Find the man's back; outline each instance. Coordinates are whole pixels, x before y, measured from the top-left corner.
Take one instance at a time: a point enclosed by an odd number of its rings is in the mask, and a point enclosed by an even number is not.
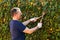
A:
[[[23,31],[26,27],[20,22],[16,20],[11,20],[10,23],[10,30],[12,38],[12,40],[25,40],[25,33],[23,33]]]

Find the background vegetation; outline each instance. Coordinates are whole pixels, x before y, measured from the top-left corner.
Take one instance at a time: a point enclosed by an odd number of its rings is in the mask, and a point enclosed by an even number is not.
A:
[[[44,17],[43,22],[43,27],[32,34],[31,35],[27,34],[26,35],[26,40],[60,40],[60,0],[0,0],[0,40],[11,40],[11,38],[9,28],[9,23],[11,19],[10,13],[10,9],[13,7],[19,7],[21,10],[23,14],[22,19],[23,20],[19,20],[22,22],[27,20],[33,17],[37,17],[43,14],[42,13],[45,9],[47,13]],[[41,20],[39,20],[35,23],[31,23],[27,26],[30,28],[31,28],[37,25],[37,23]]]

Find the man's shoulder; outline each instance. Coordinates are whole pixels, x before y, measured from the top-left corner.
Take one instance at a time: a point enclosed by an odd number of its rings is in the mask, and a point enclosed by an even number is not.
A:
[[[21,24],[23,23],[17,20],[12,20],[11,19],[10,24],[17,24],[15,25],[19,24]]]
[[[13,23],[17,23],[19,21],[15,20],[11,20],[10,22]]]
[[[19,22],[15,20],[11,20],[9,25],[11,26],[15,26],[14,27],[21,25],[20,24]]]

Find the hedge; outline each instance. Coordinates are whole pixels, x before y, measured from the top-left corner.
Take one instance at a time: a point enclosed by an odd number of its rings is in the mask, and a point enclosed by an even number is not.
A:
[[[11,19],[10,11],[12,7],[19,7],[21,10],[23,14],[22,19],[20,21],[22,22],[34,17],[38,17],[41,16],[43,11],[44,11],[47,12],[45,16],[44,15],[43,23],[43,27],[32,34],[28,35],[30,34],[26,34],[26,40],[60,40],[60,0],[0,0],[0,40],[11,40],[11,36],[10,32],[9,28],[10,30],[9,25],[9,23]],[[37,25],[37,23],[41,20],[39,19],[38,21],[34,23],[29,23],[31,24],[27,25],[29,28],[32,28]],[[45,10],[46,10],[47,11],[45,11]]]

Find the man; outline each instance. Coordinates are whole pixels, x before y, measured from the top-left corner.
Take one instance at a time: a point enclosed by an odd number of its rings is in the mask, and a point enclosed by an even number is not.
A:
[[[22,14],[19,8],[17,7],[15,7],[11,9],[11,14],[12,20],[10,22],[10,30],[12,38],[12,40],[25,40],[25,33],[30,34],[34,32],[38,29],[42,27],[42,23],[37,23],[39,24],[35,27],[30,29],[27,27],[26,28],[27,23],[28,25],[29,23],[34,21],[35,23],[37,21],[38,17],[33,18],[21,23],[20,21],[19,23],[19,19],[21,19],[21,16]]]

